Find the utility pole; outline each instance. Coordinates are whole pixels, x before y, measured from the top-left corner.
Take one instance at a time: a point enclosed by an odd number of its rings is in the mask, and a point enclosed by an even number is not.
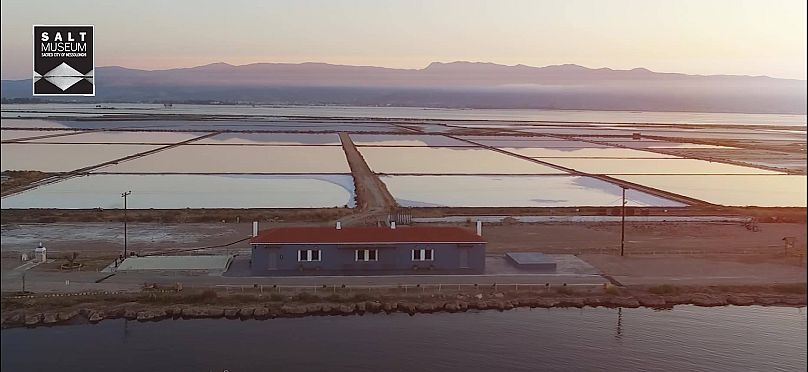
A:
[[[121,195],[124,200],[124,255],[123,255],[125,260],[127,256],[127,222],[128,219],[127,216],[127,198],[132,192],[131,190],[121,194]]]
[[[622,186],[622,202],[621,225],[621,240],[620,255],[624,257],[625,235],[625,227],[626,205],[626,188]]]

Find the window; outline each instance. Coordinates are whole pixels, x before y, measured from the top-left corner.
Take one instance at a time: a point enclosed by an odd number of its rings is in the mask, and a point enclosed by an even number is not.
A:
[[[434,250],[432,249],[416,249],[412,250],[412,260],[415,261],[433,261],[434,259]]]
[[[298,250],[298,261],[300,262],[317,261],[321,261],[321,251],[319,250]]]
[[[378,250],[374,249],[359,249],[355,251],[355,257],[356,261],[378,261]]]

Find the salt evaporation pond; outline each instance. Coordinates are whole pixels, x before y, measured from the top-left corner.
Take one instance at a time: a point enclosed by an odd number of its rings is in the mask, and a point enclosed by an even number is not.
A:
[[[39,144],[8,143],[0,145],[0,162],[3,171],[10,170],[33,170],[47,172],[67,172],[99,164],[143,152],[159,148],[160,146],[141,145],[77,144]]]
[[[223,133],[191,143],[195,145],[327,145],[340,146],[341,142],[338,135],[333,133],[325,134],[309,134],[287,133]]]
[[[2,209],[52,208],[65,209],[89,209],[93,208],[116,209],[124,208],[120,190],[131,190],[132,194],[128,199],[128,209],[233,208],[317,208],[354,206],[354,185],[351,175],[155,175],[109,174],[95,174],[88,176],[78,177],[26,191],[2,199]]]
[[[622,189],[616,185],[589,177],[569,176],[558,176],[382,176],[381,179],[398,203],[403,206],[416,207],[442,206],[449,207],[563,207],[586,206],[620,206],[622,199]],[[679,207],[683,204],[635,190],[627,190],[628,206]]]
[[[3,128],[67,128],[70,127],[59,122],[51,120],[33,119],[18,119],[6,118],[4,117],[0,123]]]
[[[67,136],[63,136],[48,138],[44,138],[27,141],[30,143],[87,143],[110,144],[173,144],[185,141],[208,134],[210,132],[155,132],[133,131],[94,131]]]
[[[240,146],[236,145],[202,146],[184,145],[165,150],[148,156],[104,168],[104,172],[127,173],[350,173],[350,169],[341,147],[314,146]]]
[[[381,173],[438,174],[565,174],[564,171],[554,168],[486,149],[470,148],[404,147],[361,147],[359,150],[370,167],[374,172]]]
[[[566,158],[545,159],[547,162],[582,172],[593,174],[782,174],[778,172],[762,169],[694,159],[675,158],[665,159],[588,159]]]
[[[616,175],[615,178],[694,198],[716,204],[731,206],[787,207],[806,207],[806,176],[800,175]]]
[[[451,146],[472,147],[476,145],[441,135],[384,135],[362,134],[354,134],[349,136],[355,145],[360,146],[407,146],[440,147]]]
[[[45,136],[54,136],[54,138],[58,138],[60,136],[79,133],[75,131],[59,130],[1,130],[0,133],[2,136],[1,141],[22,140],[30,138],[35,138]]]
[[[545,158],[552,158],[556,157],[565,158],[666,158],[676,158],[675,156],[647,151],[629,149],[613,148],[501,148],[504,150],[528,157]]]

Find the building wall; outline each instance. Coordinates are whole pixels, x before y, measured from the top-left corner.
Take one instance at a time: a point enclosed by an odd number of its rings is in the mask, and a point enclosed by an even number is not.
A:
[[[268,245],[256,244],[252,246],[251,269],[254,275],[372,275],[395,274],[434,274],[445,273],[466,274],[483,273],[485,265],[485,243],[459,244],[442,244],[408,244],[362,245],[324,244],[318,245],[304,244]],[[317,262],[298,262],[298,253],[299,249],[317,249],[321,251],[321,260]],[[378,249],[378,261],[355,261],[355,249]],[[434,249],[434,257],[433,261],[412,261],[412,249]],[[462,249],[468,252],[467,268],[461,268]],[[270,268],[270,262],[274,263],[274,269]]]

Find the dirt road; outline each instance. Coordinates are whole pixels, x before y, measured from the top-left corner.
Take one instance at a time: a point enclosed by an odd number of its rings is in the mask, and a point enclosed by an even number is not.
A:
[[[370,223],[374,223],[385,216],[390,210],[396,206],[395,200],[386,188],[386,187],[369,167],[360,153],[349,137],[347,133],[338,133],[349,165],[353,176],[356,190],[356,196],[359,213],[353,215],[341,220],[342,223],[348,225],[360,225]]]

